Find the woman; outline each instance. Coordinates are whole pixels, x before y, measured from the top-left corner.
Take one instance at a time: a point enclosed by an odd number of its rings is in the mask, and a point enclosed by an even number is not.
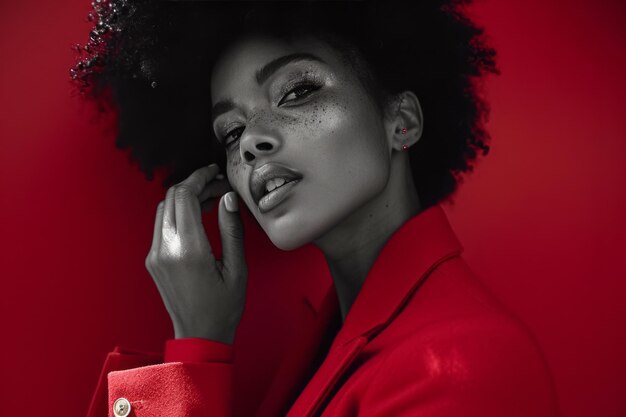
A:
[[[148,355],[131,366],[106,366],[109,415],[230,416],[552,416],[557,414],[551,380],[540,352],[529,333],[482,288],[459,254],[462,250],[439,203],[453,195],[463,172],[470,171],[479,151],[489,151],[483,120],[488,112],[475,83],[484,73],[495,72],[494,51],[487,47],[481,33],[462,13],[466,1],[428,1],[412,4],[383,2],[291,2],[261,3],[95,2],[98,22],[88,49],[95,55],[79,63],[71,74],[98,100],[109,96],[120,111],[119,145],[130,145],[148,176],[156,165],[173,164],[170,187],[157,210],[153,240],[146,262],[174,325],[175,340],[168,341],[164,364],[151,364]],[[235,387],[232,348],[245,307],[248,272],[240,210],[245,206],[275,246],[287,252],[312,242],[324,254],[334,285],[313,307],[318,321],[284,359],[259,404],[242,412],[250,394]],[[202,225],[201,206],[217,199],[223,258],[217,261]],[[207,166],[205,156],[219,163]]]

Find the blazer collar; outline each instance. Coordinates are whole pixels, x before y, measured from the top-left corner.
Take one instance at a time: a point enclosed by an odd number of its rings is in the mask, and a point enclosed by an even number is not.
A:
[[[408,220],[392,235],[379,254],[368,274],[361,289],[349,311],[343,324],[332,345],[344,345],[359,336],[365,336],[370,339],[390,323],[408,299],[434,268],[442,262],[461,253],[463,248],[452,228],[442,207],[436,203]],[[329,289],[334,292],[334,286]]]

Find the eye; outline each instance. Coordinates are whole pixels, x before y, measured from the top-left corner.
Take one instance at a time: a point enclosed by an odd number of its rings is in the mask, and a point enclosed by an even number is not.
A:
[[[308,82],[310,83],[302,83],[297,85],[288,92],[281,100],[278,105],[288,102],[296,100],[308,95],[313,92],[321,88],[321,86],[315,84]],[[244,126],[240,126],[227,132],[224,136],[222,140],[224,146],[228,151],[233,143],[237,142],[241,134],[245,128]],[[226,141],[231,135],[239,130],[239,134],[234,139],[229,142]],[[284,100],[288,97],[293,94],[295,98],[288,100]]]
[[[304,83],[296,86],[287,93],[281,100],[278,104],[279,106],[285,102],[293,101],[308,95],[312,92],[317,90],[321,88],[320,86],[314,84],[308,83]],[[295,98],[291,100],[284,100],[293,94]],[[306,94],[302,92],[307,91]]]
[[[226,133],[224,137],[223,138],[224,145],[226,149],[229,149],[233,143],[235,143],[239,138],[245,127],[241,126],[240,127],[233,129]],[[227,142],[226,141],[235,131],[241,131],[233,141]]]

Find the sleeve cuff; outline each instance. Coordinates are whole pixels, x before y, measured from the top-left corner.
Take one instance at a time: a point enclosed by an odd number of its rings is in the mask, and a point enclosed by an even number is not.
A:
[[[107,376],[110,372],[115,371],[125,370],[153,365],[161,363],[163,359],[162,353],[136,350],[127,348],[120,346],[115,346],[114,350],[108,353],[105,360],[94,392],[88,410],[87,417],[101,417],[107,408],[107,393],[108,389]]]
[[[182,338],[180,339],[168,339],[165,344],[164,357],[164,362],[186,362],[205,363],[210,362],[233,363],[233,345],[200,338]]]
[[[108,408],[108,417],[115,417],[114,407],[116,402],[122,400],[130,413],[127,417],[206,417],[233,417],[232,411],[234,395],[234,368],[233,364],[217,363],[179,363],[166,363],[120,371],[113,371],[108,374],[108,403],[103,410]]]

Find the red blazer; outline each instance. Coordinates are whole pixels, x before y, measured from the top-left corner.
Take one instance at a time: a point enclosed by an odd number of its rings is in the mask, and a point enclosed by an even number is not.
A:
[[[105,416],[105,401],[109,416],[165,417],[184,416],[239,417],[304,416],[399,417],[503,417],[541,417],[558,415],[555,392],[543,355],[529,332],[484,289],[461,257],[462,247],[453,232],[441,207],[437,204],[409,219],[389,240],[377,258],[343,324],[340,318],[336,295],[331,285],[306,299],[313,313],[297,339],[293,340],[270,379],[236,384],[236,363],[232,346],[200,339],[168,340],[163,355],[128,351],[118,348],[108,356],[89,416]],[[258,395],[264,393],[253,409],[237,406]]]

